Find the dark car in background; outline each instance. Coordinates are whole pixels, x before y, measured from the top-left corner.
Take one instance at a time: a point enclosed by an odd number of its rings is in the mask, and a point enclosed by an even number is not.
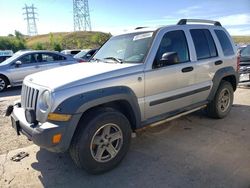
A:
[[[240,55],[240,77],[239,79],[240,83],[247,83],[249,82],[250,84],[250,45],[247,45],[246,47],[241,50]]]
[[[88,62],[91,58],[97,51],[99,49],[86,49],[88,50],[83,50],[74,56],[74,58],[78,60],[80,62]]]
[[[81,53],[81,49],[73,49],[71,50],[67,49],[60,52],[63,54],[73,56],[79,53],[80,51]]]

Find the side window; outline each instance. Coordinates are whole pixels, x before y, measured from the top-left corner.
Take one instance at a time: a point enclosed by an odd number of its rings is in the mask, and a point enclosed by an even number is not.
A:
[[[66,57],[56,54],[53,54],[53,57],[54,61],[61,61],[66,60]]]
[[[42,54],[42,58],[43,62],[53,62],[54,60],[53,54]]]
[[[209,30],[205,29],[191,29],[190,31],[194,44],[196,52],[197,58],[198,60],[203,59],[212,58],[210,57],[215,57],[218,55],[216,47],[213,39]]]
[[[35,63],[37,62],[35,55],[36,54],[27,54],[29,55],[25,55],[18,60],[22,62],[22,64],[26,64]]]
[[[187,62],[190,60],[189,57],[189,53],[188,46],[184,31],[180,30],[175,30],[177,31],[171,31],[165,34],[163,37],[157,52],[154,62],[153,67],[156,68],[172,65],[174,64]],[[171,63],[166,62],[168,61],[163,61],[161,60],[164,53],[165,54],[167,53],[176,53],[177,55],[176,61]]]
[[[77,50],[72,50],[70,53],[70,54],[75,55],[81,51]]]
[[[37,61],[41,63],[42,62],[48,62],[61,61],[67,59],[63,56],[62,56],[55,54],[45,53],[44,53],[37,54],[37,58],[36,56]]]
[[[215,30],[215,34],[216,34],[222,48],[224,55],[227,56],[234,55],[234,51],[231,43],[228,37],[224,31],[222,30]]]

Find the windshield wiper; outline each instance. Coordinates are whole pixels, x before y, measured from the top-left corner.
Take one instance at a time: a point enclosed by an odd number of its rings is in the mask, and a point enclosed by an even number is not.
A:
[[[93,58],[89,61],[101,62],[102,60],[97,58]]]
[[[123,63],[122,60],[114,57],[107,57],[103,59],[108,59],[113,60],[119,63]]]

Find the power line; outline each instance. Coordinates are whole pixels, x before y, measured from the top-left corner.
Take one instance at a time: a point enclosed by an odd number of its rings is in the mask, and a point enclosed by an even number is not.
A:
[[[27,33],[29,36],[33,36],[38,34],[37,29],[36,21],[37,19],[36,17],[37,13],[35,11],[36,7],[34,7],[33,3],[32,6],[27,6],[26,3],[24,8],[22,8],[26,11],[22,14],[25,15],[25,16],[24,20],[27,20]]]
[[[88,0],[73,0],[73,7],[74,27],[74,31],[79,31],[83,30],[85,31],[89,30],[90,31],[92,30],[91,25],[89,10],[89,7]]]

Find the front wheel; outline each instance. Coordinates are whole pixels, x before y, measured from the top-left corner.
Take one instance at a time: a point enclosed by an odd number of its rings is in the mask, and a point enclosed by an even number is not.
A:
[[[79,168],[84,168],[88,173],[96,174],[104,172],[112,169],[123,159],[127,152],[129,147],[131,136],[131,130],[130,125],[128,119],[124,115],[117,111],[108,109],[102,109],[91,113],[81,120],[78,125],[78,129],[74,137],[71,145],[70,152],[72,158]]]
[[[5,90],[6,89],[8,84],[6,83],[8,83],[5,77],[1,76],[0,77],[0,92]]]
[[[234,97],[234,92],[231,83],[223,80],[220,84],[220,85],[217,91],[213,100],[208,104],[207,108],[207,112],[208,116],[215,118],[223,118],[227,116],[231,109]]]

